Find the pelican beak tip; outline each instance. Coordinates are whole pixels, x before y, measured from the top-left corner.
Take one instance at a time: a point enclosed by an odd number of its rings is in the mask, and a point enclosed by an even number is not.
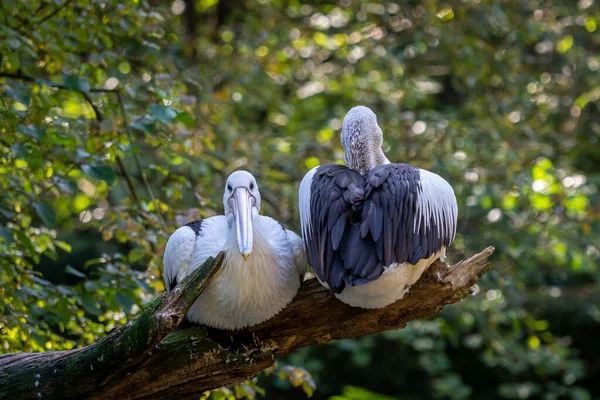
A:
[[[250,253],[242,253],[243,258],[247,261],[247,260],[250,255]]]

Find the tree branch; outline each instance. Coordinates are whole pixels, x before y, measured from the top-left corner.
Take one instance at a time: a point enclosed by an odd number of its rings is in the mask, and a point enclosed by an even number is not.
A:
[[[135,202],[138,206],[140,210],[142,210],[141,203],[134,186],[131,178],[120,156],[117,155],[115,158],[119,169],[132,196]]]
[[[43,390],[43,399],[67,399],[74,398],[107,399],[121,398],[136,399],[179,399],[197,396],[205,391],[249,379],[273,364],[276,358],[280,358],[301,347],[405,327],[411,321],[438,313],[446,305],[457,302],[471,293],[471,288],[488,269],[487,258],[495,251],[492,246],[483,251],[450,267],[437,262],[428,269],[405,298],[383,309],[368,310],[347,306],[339,301],[315,279],[304,282],[297,296],[280,314],[262,324],[240,331],[223,331],[196,326],[174,331],[155,346],[162,334],[154,334],[151,340],[144,340],[144,335],[139,333],[126,336],[113,334],[83,349],[73,351],[31,354],[15,354],[0,356],[0,398],[32,397]],[[149,322],[148,317],[172,313],[172,309],[162,300],[161,314],[156,312],[154,303],[170,295],[163,295],[149,306],[140,317]],[[186,296],[190,303],[183,307],[179,304],[178,316],[191,305],[199,292],[185,280],[181,291],[194,290],[194,294]],[[121,329],[129,329],[136,325],[141,332],[147,332],[141,323],[130,322]],[[135,357],[127,346],[136,346]],[[74,365],[76,369],[65,369],[64,365]],[[97,367],[108,364],[114,369]],[[177,322],[169,325],[175,328]]]
[[[34,31],[40,27],[40,26],[60,12],[66,8],[73,0],[66,0],[63,4],[59,6],[54,10],[50,13],[44,17],[38,22],[36,24],[32,29],[32,31]]]
[[[136,364],[140,359],[151,352],[162,339],[179,325],[194,302],[220,267],[223,260],[223,252],[215,258],[210,258],[171,292],[163,294],[152,301],[138,317],[112,332],[92,345],[80,349],[43,353],[28,353],[0,355],[0,399],[29,398],[57,399],[79,398],[101,384],[111,374],[121,374],[124,369]]]
[[[161,225],[165,232],[169,231],[163,218],[159,203],[157,202],[144,170],[139,156],[136,152],[133,155],[138,169],[139,169],[142,180],[147,192],[155,208],[160,221]],[[131,131],[127,116],[123,98],[120,92],[116,92],[117,97],[124,121],[124,128],[128,136],[130,143],[134,143],[134,139]]]

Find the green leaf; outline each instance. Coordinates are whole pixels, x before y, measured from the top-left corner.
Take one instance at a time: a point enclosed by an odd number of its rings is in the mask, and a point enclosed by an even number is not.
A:
[[[159,46],[156,44],[146,40],[144,40],[143,39],[142,44],[150,48],[151,49],[158,51],[160,51],[160,46]]]
[[[114,181],[116,177],[115,171],[112,167],[103,165],[94,165],[86,164],[81,167],[81,169],[85,174],[94,179],[101,180],[105,181],[107,184],[111,185]]]
[[[75,182],[71,180],[59,177],[57,179],[57,184],[60,189],[71,194],[73,194],[77,193],[78,189],[76,182]]]
[[[134,122],[130,124],[131,128],[147,133],[152,134],[155,132],[156,128],[154,123],[142,123]]]
[[[0,227],[0,237],[2,240],[4,244],[9,245],[14,242],[14,238],[12,230],[6,227]]]
[[[228,400],[228,398],[227,394],[222,392],[223,389],[218,389],[211,392],[210,400]]]
[[[84,282],[84,287],[87,291],[92,292],[96,291],[100,289],[100,286],[94,281],[89,281],[89,280]]]
[[[18,102],[26,106],[29,106],[31,98],[29,93],[26,92],[21,90],[15,90],[10,87],[6,87],[5,91],[8,96],[9,96]]]
[[[39,127],[31,125],[19,125],[17,128],[18,131],[32,138],[40,140],[45,134],[46,132],[46,128],[44,127]]]
[[[75,291],[71,288],[67,286],[63,285],[58,285],[57,288],[60,293],[64,296],[68,297],[72,297],[75,295]]]
[[[186,112],[178,112],[176,120],[182,123],[187,127],[189,128],[193,128],[195,124],[195,121],[193,116]]]
[[[43,253],[43,255],[55,262],[58,260],[58,256],[55,250],[56,249],[47,248]]]
[[[9,51],[6,57],[6,63],[10,65],[10,67],[9,71],[16,71],[20,69],[21,63],[20,59],[19,54],[17,51]]]
[[[532,196],[531,201],[532,205],[538,210],[546,210],[552,208],[553,204],[551,198],[542,194],[538,193],[536,193]]]
[[[65,251],[70,253],[72,250],[72,248],[70,244],[63,241],[57,240],[54,241],[55,246]]]
[[[135,303],[130,296],[121,291],[117,291],[115,295],[115,300],[120,307],[128,313],[130,313],[132,307]]]
[[[134,263],[141,260],[144,256],[144,251],[141,247],[136,247],[129,252],[128,257],[129,262],[133,264]]]
[[[15,213],[11,211],[4,208],[0,207],[0,214],[1,214],[6,218],[8,219],[12,219],[15,215]]]
[[[94,297],[94,293],[84,293],[80,298],[81,304],[88,313],[97,316],[101,315],[102,311],[99,303]]]
[[[26,247],[30,252],[32,256],[36,253],[36,250],[34,245],[30,238],[22,231],[20,230],[16,230],[15,233],[16,237],[20,244]]]
[[[143,279],[134,278],[134,280],[141,289],[147,292],[152,292],[153,288],[152,290],[151,286]]]
[[[55,213],[52,207],[47,204],[48,203],[42,202],[34,202],[33,207],[45,226],[48,227],[55,227]]]
[[[170,107],[158,104],[154,104],[150,106],[150,116],[154,119],[162,122],[167,123],[171,122],[177,115],[176,111]]]
[[[18,50],[20,48],[21,44],[21,43],[18,39],[14,38],[8,38],[7,40],[6,38],[5,44],[10,48],[14,50]]]
[[[65,272],[78,277],[81,278],[86,278],[86,275],[84,274],[80,271],[76,269],[69,265],[67,265],[65,269]]]
[[[104,264],[106,263],[106,259],[102,257],[98,258],[96,258],[87,260],[84,265],[85,268],[88,268],[93,265]]]
[[[63,82],[67,88],[72,90],[86,93],[90,91],[90,86],[88,82],[83,78],[76,75],[63,75]]]

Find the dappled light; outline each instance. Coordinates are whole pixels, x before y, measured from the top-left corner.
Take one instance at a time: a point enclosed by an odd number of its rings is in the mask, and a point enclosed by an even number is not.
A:
[[[205,395],[209,399],[253,398],[265,392],[268,399],[368,399],[591,399],[600,397],[600,354],[595,339],[600,332],[600,0],[554,2],[528,0],[402,1],[193,0],[13,1],[0,5],[0,347],[2,353],[66,350],[87,346],[138,315],[155,296],[163,292],[162,259],[167,239],[183,223],[222,214],[222,191],[228,175],[238,169],[250,170],[260,184],[263,212],[299,234],[298,188],[303,175],[316,165],[345,162],[339,136],[345,114],[355,104],[371,107],[384,134],[382,148],[391,162],[412,164],[439,174],[451,184],[458,200],[459,216],[456,240],[447,253],[451,264],[494,245],[493,268],[476,285],[472,295],[429,318],[410,323],[406,328],[299,349],[255,380]]]

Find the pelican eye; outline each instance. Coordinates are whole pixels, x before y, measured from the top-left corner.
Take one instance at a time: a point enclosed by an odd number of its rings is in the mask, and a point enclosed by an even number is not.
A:
[[[229,183],[227,186],[228,191],[231,192],[232,192],[232,187]]]
[[[249,187],[251,191],[254,190],[254,184],[252,181],[249,186]]]

